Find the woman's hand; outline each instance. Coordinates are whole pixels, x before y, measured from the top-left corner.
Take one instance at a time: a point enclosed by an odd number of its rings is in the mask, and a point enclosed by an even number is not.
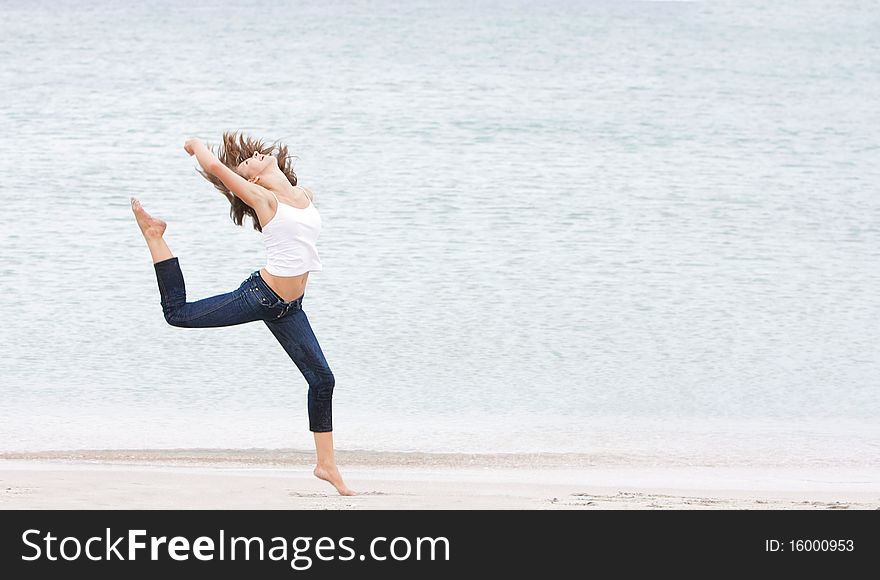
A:
[[[204,144],[201,139],[197,138],[191,138],[186,140],[184,147],[185,151],[191,156],[196,153],[196,147],[201,144],[204,148]]]
[[[185,151],[191,156],[195,156],[199,164],[205,172],[216,175],[221,163],[217,157],[204,143],[200,138],[191,138],[186,140],[184,147]]]

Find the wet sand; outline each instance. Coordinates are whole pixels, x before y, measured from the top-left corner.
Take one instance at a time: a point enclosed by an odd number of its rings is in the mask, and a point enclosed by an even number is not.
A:
[[[177,450],[83,451],[0,454],[0,508],[9,509],[250,509],[834,509],[880,509],[880,468],[865,466],[814,466],[786,467],[738,464],[694,465],[672,462],[658,465],[656,459],[572,454],[443,454],[340,451],[337,459],[349,485],[360,495],[340,498],[330,486],[311,475],[313,454],[291,450]]]

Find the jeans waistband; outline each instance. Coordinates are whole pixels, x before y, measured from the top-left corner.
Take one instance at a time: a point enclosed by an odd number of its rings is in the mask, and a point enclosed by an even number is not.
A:
[[[250,278],[264,290],[285,306],[292,305],[301,304],[304,294],[293,300],[287,301],[280,297],[268,284],[261,276],[258,269],[250,275]]]

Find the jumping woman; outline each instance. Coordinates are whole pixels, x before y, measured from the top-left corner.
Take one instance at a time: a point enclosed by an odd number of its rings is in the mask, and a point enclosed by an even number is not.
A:
[[[299,186],[285,144],[269,144],[238,133],[225,132],[217,155],[197,138],[186,140],[184,150],[196,158],[201,168],[199,172],[224,194],[231,204],[230,215],[236,225],[242,225],[244,214],[252,218],[254,228],[263,234],[267,251],[267,266],[253,272],[235,291],[187,303],[184,280],[177,257],[173,256],[163,237],[167,223],[148,214],[135,197],[131,198],[132,210],[151,253],[165,319],[172,326],[188,328],[224,327],[262,320],[293,361],[307,382],[309,426],[314,435],[317,459],[313,475],[332,484],[341,495],[355,495],[344,483],[335,461],[332,433],[332,398],[335,380],[302,306],[309,272],[323,269],[315,246],[322,226],[310,189]]]

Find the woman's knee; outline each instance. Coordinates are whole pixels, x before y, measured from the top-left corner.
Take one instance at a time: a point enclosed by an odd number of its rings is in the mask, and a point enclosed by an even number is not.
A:
[[[167,307],[163,309],[164,317],[167,323],[172,326],[184,328],[189,326],[187,320],[181,314],[180,310],[176,308],[169,308]]]
[[[320,373],[316,374],[316,378],[310,386],[316,399],[321,400],[331,400],[335,386],[335,377],[329,368],[321,371]]]

